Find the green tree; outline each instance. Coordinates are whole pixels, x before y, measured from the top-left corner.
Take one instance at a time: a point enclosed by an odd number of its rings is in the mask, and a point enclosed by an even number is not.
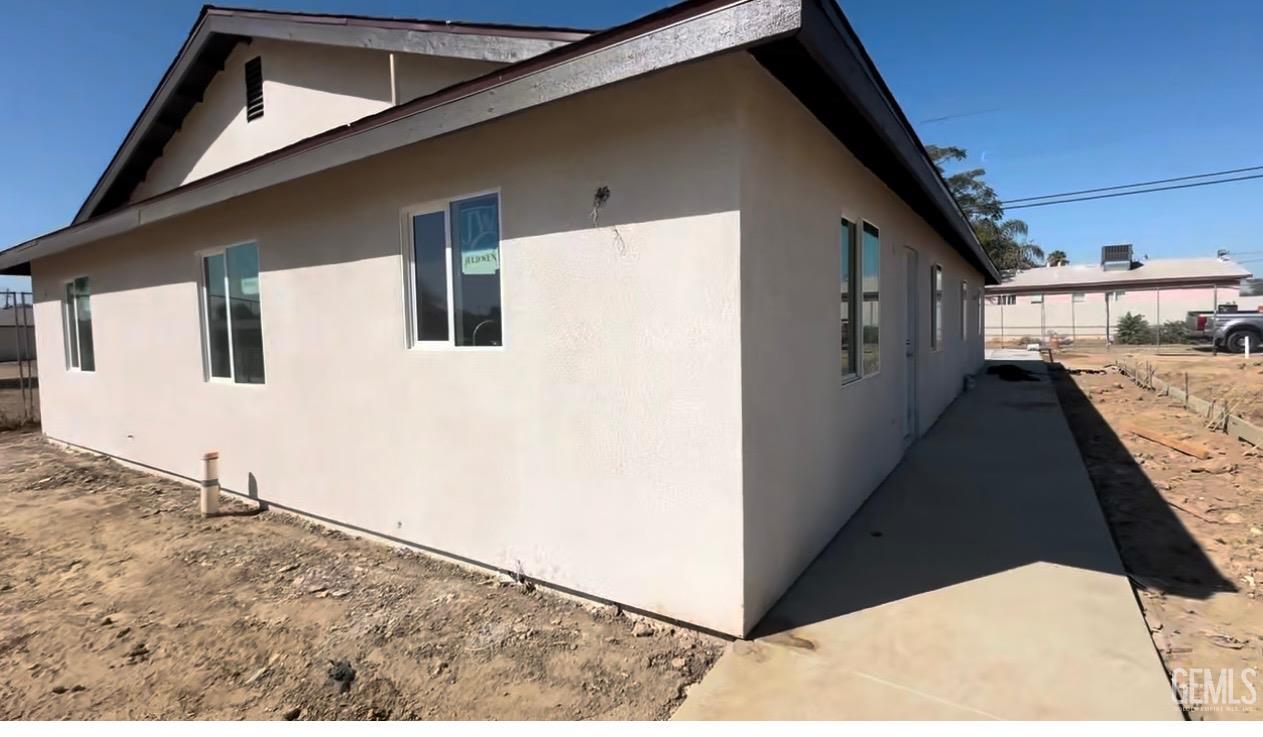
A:
[[[1129,312],[1119,318],[1114,337],[1114,342],[1119,344],[1132,345],[1150,344],[1154,342],[1154,332],[1145,318],[1141,315],[1136,315]]]
[[[994,190],[984,181],[985,169],[978,168],[947,174],[943,166],[945,162],[965,160],[967,151],[961,147],[928,145],[925,150],[943,175],[949,189],[962,211],[969,220],[983,248],[1000,271],[1012,271],[1040,266],[1044,263],[1044,253],[1041,247],[1029,239],[1027,223],[1019,219],[1004,219],[1004,209]]]
[[[1063,250],[1053,250],[1048,256],[1047,265],[1056,267],[1068,265],[1070,263],[1067,255]]]

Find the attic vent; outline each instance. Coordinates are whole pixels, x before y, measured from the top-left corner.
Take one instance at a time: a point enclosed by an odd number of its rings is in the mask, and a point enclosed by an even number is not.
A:
[[[263,85],[261,58],[256,57],[246,62],[245,67],[246,112],[247,121],[252,121],[263,116],[264,112]]]

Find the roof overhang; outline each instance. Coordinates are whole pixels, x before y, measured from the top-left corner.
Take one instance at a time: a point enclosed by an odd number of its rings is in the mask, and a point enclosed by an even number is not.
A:
[[[124,205],[195,104],[200,102],[209,82],[223,69],[225,59],[237,44],[261,38],[513,64],[588,36],[591,32],[568,29],[293,13],[204,6],[186,41],[74,219],[76,224]]]
[[[289,181],[577,94],[680,64],[747,48],[865,164],[918,212],[991,283],[999,282],[999,274],[986,256],[935,167],[833,0],[691,0],[490,73],[291,145],[159,195],[86,220],[0,252],[0,273],[28,273],[30,261]]]
[[[1055,285],[1004,285],[988,286],[985,291],[987,295],[1007,294],[1020,295],[1058,294],[1160,289],[1186,288],[1237,287],[1242,280],[1250,277],[1249,273],[1235,275],[1230,274],[1164,278],[1123,280],[1107,282],[1099,281],[1076,283],[1059,283]]]

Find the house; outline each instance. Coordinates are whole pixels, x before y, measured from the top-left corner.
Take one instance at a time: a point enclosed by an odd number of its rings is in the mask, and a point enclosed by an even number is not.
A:
[[[221,486],[278,507],[723,633],[747,633],[953,399],[983,361],[981,287],[999,278],[856,35],[832,0],[692,0],[602,32],[204,9],[182,51],[71,225],[0,253],[0,269],[32,275],[39,350],[65,359],[41,375],[43,429],[51,439],[192,480],[204,451],[219,451]]]
[[[1054,336],[1085,342],[1113,340],[1119,318],[1129,313],[1143,317],[1152,327],[1173,321],[1185,323],[1189,312],[1214,311],[1218,305],[1236,303],[1243,280],[1252,276],[1247,269],[1225,257],[1136,260],[1132,244],[1102,247],[1101,263],[1034,268],[1007,275],[1000,284],[986,287],[986,331],[989,344],[1025,343]]]

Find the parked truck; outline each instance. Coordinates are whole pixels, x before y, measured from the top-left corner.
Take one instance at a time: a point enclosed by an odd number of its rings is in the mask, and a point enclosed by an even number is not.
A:
[[[1189,312],[1188,317],[1188,324],[1193,335],[1201,336],[1212,341],[1216,347],[1233,353],[1256,352],[1263,346],[1263,312],[1238,312],[1233,304],[1230,311],[1223,310],[1226,305],[1221,305],[1220,312]]]

